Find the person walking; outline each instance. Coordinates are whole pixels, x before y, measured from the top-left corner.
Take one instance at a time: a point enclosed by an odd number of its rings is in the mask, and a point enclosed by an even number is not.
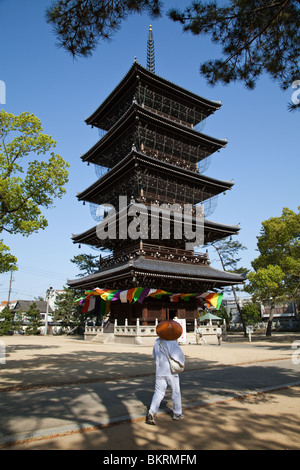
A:
[[[197,344],[201,344],[201,339],[206,345],[206,341],[203,335],[203,330],[201,326],[199,324],[196,328],[195,332],[196,336],[196,342]]]
[[[173,419],[176,420],[183,418],[182,409],[180,384],[179,375],[171,372],[170,364],[168,359],[167,354],[184,366],[185,362],[185,358],[184,354],[176,340],[165,340],[159,337],[155,342],[153,350],[153,356],[156,362],[155,389],[150,408],[146,419],[146,423],[154,425],[156,424],[156,415],[166,392],[168,386],[172,389],[173,410]]]
[[[216,331],[217,341],[218,339],[218,345],[221,345],[222,335],[222,329],[218,323],[218,325]]]

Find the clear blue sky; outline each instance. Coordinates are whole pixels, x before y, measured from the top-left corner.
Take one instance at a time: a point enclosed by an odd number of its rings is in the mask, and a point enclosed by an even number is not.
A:
[[[241,265],[248,267],[257,254],[256,245],[262,222],[272,216],[280,216],[284,206],[296,211],[299,204],[299,130],[300,114],[287,112],[287,103],[291,100],[292,88],[284,92],[266,76],[260,79],[254,91],[249,91],[241,84],[209,87],[199,73],[199,66],[202,61],[219,56],[219,49],[209,40],[183,33],[180,26],[165,18],[151,20],[145,15],[136,15],[125,22],[112,41],[100,45],[91,58],[74,60],[69,54],[56,46],[56,39],[44,16],[46,6],[51,4],[51,0],[0,0],[0,79],[6,83],[6,104],[0,107],[16,115],[26,110],[40,118],[45,132],[57,140],[56,152],[71,164],[67,193],[62,200],[56,200],[55,207],[45,212],[49,225],[45,230],[28,237],[4,235],[4,241],[18,259],[19,270],[14,273],[11,299],[30,299],[44,294],[48,287],[61,288],[78,273],[76,266],[69,260],[79,252],[91,252],[88,247],[73,245],[71,239],[72,233],[79,233],[95,225],[88,206],[78,202],[75,195],[96,180],[93,166],[88,166],[79,159],[98,139],[98,132],[85,124],[84,119],[92,113],[125,75],[135,58],[146,67],[146,47],[149,23],[153,25],[157,74],[206,98],[223,101],[223,108],[205,121],[203,132],[218,138],[228,138],[228,147],[213,155],[207,175],[224,180],[234,179],[235,185],[231,191],[219,196],[216,210],[209,218],[218,222],[242,225],[238,240],[249,249],[241,253]],[[7,300],[10,275],[0,275],[0,300]],[[166,0],[166,7],[176,6],[181,7],[191,1]],[[220,268],[212,251],[210,255],[214,267]]]

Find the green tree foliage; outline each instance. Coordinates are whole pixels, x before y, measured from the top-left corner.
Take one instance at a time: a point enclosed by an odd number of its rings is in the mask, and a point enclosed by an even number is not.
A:
[[[244,318],[246,325],[254,325],[259,321],[261,316],[260,312],[260,308],[258,304],[254,302],[249,302],[244,305],[242,309],[243,318]]]
[[[28,310],[25,312],[26,318],[29,322],[29,324],[26,328],[25,330],[26,334],[31,335],[39,335],[40,333],[40,329],[42,325],[40,313],[39,308],[38,310],[37,305],[34,301],[30,306]]]
[[[83,292],[76,290],[68,288],[64,288],[63,292],[57,296],[56,305],[57,308],[54,313],[53,319],[56,323],[59,321],[62,327],[70,330],[73,334],[76,330],[80,332],[83,327],[86,320],[86,315],[82,314],[82,307],[75,301],[80,297]]]
[[[297,213],[287,208],[283,208],[281,217],[273,217],[263,222],[260,234],[257,238],[258,240],[257,246],[260,253],[259,257],[251,263],[255,271],[268,265],[279,266],[282,270],[285,276],[285,286],[286,292],[289,297],[294,298],[300,286],[300,206]]]
[[[256,298],[263,302],[271,301],[271,311],[267,331],[267,335],[271,335],[271,327],[274,309],[276,302],[285,301],[285,300],[294,301],[299,297],[300,281],[300,212],[296,213],[287,208],[283,208],[281,217],[273,217],[263,222],[257,245],[260,254],[252,263],[253,271],[248,274],[249,283],[244,289]]]
[[[47,221],[40,209],[52,207],[54,198],[60,198],[66,193],[65,186],[68,180],[68,170],[69,164],[59,155],[53,152],[56,142],[49,136],[43,133],[40,120],[32,114],[25,112],[18,116],[5,112],[3,109],[0,113],[0,233],[19,234],[27,236],[47,226]],[[9,249],[0,239],[0,272],[16,269],[16,258],[9,254]],[[49,160],[39,159],[32,160],[32,155],[43,156],[50,152]]]
[[[14,313],[8,306],[4,306],[6,307],[0,312],[0,336],[13,334],[14,328]]]
[[[236,240],[232,240],[232,236],[219,241],[211,243],[210,245],[215,248],[220,260],[223,270],[235,273],[242,274],[246,277],[248,270],[242,267],[238,268],[237,266],[241,259],[238,255],[240,251],[248,249]],[[234,296],[236,305],[243,325],[244,333],[246,336],[246,324],[244,320],[242,312],[239,305],[236,293],[238,287],[231,286],[231,289]]]
[[[8,246],[4,245],[2,240],[0,240],[0,273],[8,272],[9,271],[13,271],[17,270],[17,266],[16,265],[17,261],[16,257],[10,254],[10,250]]]
[[[95,272],[99,271],[99,256],[96,255],[86,254],[75,255],[70,261],[75,264],[76,264],[80,271],[81,272],[77,275],[79,276],[83,276],[95,273]]]
[[[206,2],[194,1],[182,11],[173,8],[167,14],[171,20],[182,23],[184,31],[189,31],[195,35],[209,35],[213,42],[221,46],[224,58],[208,61],[200,65],[200,73],[213,85],[220,82],[227,84],[238,80],[244,82],[248,88],[253,89],[258,78],[264,72],[268,74],[284,89],[290,87],[293,81],[299,79],[299,56],[300,50],[299,17],[299,0],[229,0],[221,5],[214,1]],[[162,15],[163,1],[155,0],[117,0],[113,2],[109,0],[55,0],[46,12],[47,20],[53,27],[60,45],[74,56],[87,56],[91,54],[100,40],[110,39],[126,18],[133,13],[149,13],[153,18]],[[291,104],[290,109],[300,109],[300,104]]]
[[[216,242],[209,244],[214,247],[217,252],[221,262],[223,269],[230,272],[238,273],[242,274],[248,271],[244,268],[236,268],[241,259],[238,255],[240,251],[248,249],[240,243],[240,242],[236,240],[232,240],[232,236]]]
[[[200,70],[211,85],[221,82],[227,84],[237,80],[243,81],[248,88],[253,89],[257,78],[264,72],[270,75],[283,89],[287,89],[295,79],[299,79],[299,58],[300,48],[299,17],[300,9],[298,0],[231,0],[221,6],[214,1],[206,3],[202,2],[194,2],[182,12],[173,9],[169,14],[172,19],[183,24],[183,29],[197,35],[210,35],[213,42],[221,46],[224,59],[210,60],[202,64]]]
[[[0,312],[0,336],[5,335],[12,335],[13,333],[21,328],[23,321],[22,314],[11,309],[10,309],[7,304],[4,309]]]
[[[158,0],[116,0],[112,2],[111,0],[55,0],[46,12],[47,23],[51,23],[57,36],[59,41],[59,45],[68,51],[74,56],[86,56],[90,55],[97,45],[99,40],[107,40],[111,38],[115,32],[119,29],[122,22],[131,14],[147,12],[153,17],[160,16],[162,3]]]

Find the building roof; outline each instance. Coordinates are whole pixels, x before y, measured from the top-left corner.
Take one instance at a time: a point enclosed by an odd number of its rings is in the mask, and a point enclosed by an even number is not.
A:
[[[18,300],[14,308],[14,310],[18,310],[22,312],[26,312],[33,303],[35,303],[37,307],[37,308],[41,313],[45,313],[47,310],[47,301],[24,300],[23,300]],[[53,311],[49,304],[48,311],[50,313],[54,312]]]
[[[240,229],[239,223],[238,225],[227,225],[219,223],[204,219],[204,245],[205,245],[213,241],[220,240],[229,236],[237,234]],[[97,226],[93,226],[93,227],[79,234],[73,234],[72,239],[74,244],[81,243],[93,246],[100,247],[104,247],[108,248],[111,247],[111,240],[101,240],[97,235]],[[166,240],[166,242],[162,239],[158,242],[162,245],[168,246],[170,244],[170,240]],[[116,244],[118,245],[118,240],[116,240]]]
[[[222,320],[222,318],[215,315],[210,312],[209,312],[204,315],[199,317],[199,322],[205,321],[208,320]]]
[[[208,265],[200,265],[180,263],[148,259],[141,256],[112,267],[102,269],[100,272],[77,279],[68,281],[69,286],[75,288],[83,288],[88,289],[106,285],[111,282],[120,280],[126,278],[131,278],[133,286],[137,277],[145,275],[158,278],[163,290],[164,279],[166,283],[168,278],[181,280],[202,282],[216,284],[221,287],[231,285],[240,284],[244,282],[244,276],[223,271],[218,270]]]
[[[173,178],[190,187],[192,185],[199,188],[206,188],[203,191],[203,199],[195,202],[202,202],[211,197],[231,189],[234,184],[233,181],[226,181],[217,179],[165,162],[156,159],[134,150],[132,151],[124,158],[115,165],[111,170],[104,174],[101,178],[77,195],[78,200],[81,200],[100,204],[98,196],[102,191],[107,192],[109,187],[115,187],[118,179],[123,177],[126,172],[130,172],[130,175],[138,171],[141,166],[145,167],[154,172],[163,174],[164,178],[168,175]],[[137,162],[140,166],[138,167],[136,166]],[[187,200],[186,203],[191,202]]]
[[[157,114],[140,106],[136,103],[132,103],[130,107],[102,138],[90,149],[85,154],[81,156],[82,160],[103,165],[110,168],[118,162],[112,161],[102,153],[109,147],[115,145],[116,140],[126,131],[132,126],[137,124],[137,119],[145,122],[150,125],[156,125],[160,129],[175,135],[181,140],[185,140],[196,146],[203,148],[203,158],[204,158],[227,145],[227,139],[219,139],[199,132],[193,129],[178,123],[166,117]],[[202,160],[198,157],[196,161]]]
[[[191,106],[201,108],[206,117],[216,111],[221,107],[221,102],[209,100],[200,96],[181,87],[159,76],[143,67],[135,60],[132,66],[124,77],[97,109],[85,121],[87,124],[102,128],[104,129],[103,122],[105,116],[124,96],[127,90],[131,88],[135,83],[142,79],[147,82],[151,82],[157,87],[172,95],[174,97],[178,96],[185,99],[187,102],[191,103]]]

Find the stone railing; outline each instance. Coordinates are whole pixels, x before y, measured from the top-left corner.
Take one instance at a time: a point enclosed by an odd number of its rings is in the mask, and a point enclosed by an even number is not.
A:
[[[136,325],[128,325],[128,321],[129,320],[125,319],[125,325],[118,325],[116,319],[114,325],[114,336],[137,337],[156,337],[156,327],[158,323],[158,320],[156,320],[154,325],[140,325],[139,317],[136,320]]]
[[[149,325],[140,325],[140,321],[138,318],[135,325],[128,325],[128,321],[129,320],[125,319],[125,325],[118,325],[116,319],[113,327],[113,331],[110,331],[110,335],[104,329],[102,326],[85,326],[84,337],[85,340],[98,340],[102,342],[110,341],[118,343],[123,343],[144,344],[148,342],[153,343],[156,336],[156,327],[158,323],[156,319],[155,324]],[[110,336],[113,336],[113,340]]]
[[[97,335],[103,333],[103,327],[101,326],[87,326],[86,324],[84,332],[84,339],[87,340],[91,339]]]

